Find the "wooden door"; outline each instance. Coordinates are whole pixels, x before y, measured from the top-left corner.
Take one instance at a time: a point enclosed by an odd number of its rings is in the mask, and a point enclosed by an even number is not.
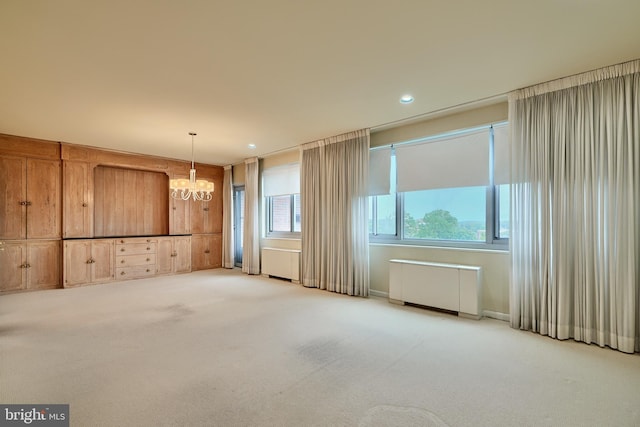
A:
[[[26,270],[24,267],[26,256],[26,244],[21,242],[6,242],[0,241],[0,291],[11,291],[25,289],[26,283]]]
[[[191,272],[191,237],[187,236],[174,237],[174,267],[173,272],[178,273]]]
[[[63,236],[67,238],[92,237],[93,233],[92,182],[92,173],[89,163],[81,162],[63,161]]]
[[[174,237],[158,237],[157,247],[156,268],[157,274],[168,274],[173,272],[174,264]]]
[[[27,289],[47,289],[60,287],[60,241],[33,241],[27,242],[27,263],[29,267],[27,270]]]
[[[91,250],[91,282],[104,282],[113,280],[115,275],[115,245],[113,240],[106,239],[104,240],[96,240],[92,241]]]
[[[33,159],[27,159],[27,238],[61,238],[61,172],[60,161]]]
[[[63,258],[64,262],[64,287],[70,287],[85,284],[91,282],[91,240],[78,240],[76,241],[65,241]]]
[[[26,238],[26,202],[27,198],[26,189],[26,159],[22,158],[0,157],[0,239],[22,239]]]

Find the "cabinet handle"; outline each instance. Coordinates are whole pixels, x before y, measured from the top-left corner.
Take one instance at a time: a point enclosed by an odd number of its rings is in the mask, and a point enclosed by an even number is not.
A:
[[[123,271],[119,274],[123,275],[127,274]]]
[[[86,264],[91,264],[92,262],[91,258],[90,260],[89,258],[86,262]]]
[[[205,211],[209,211],[209,209],[210,208],[206,207],[202,209]]]
[[[147,258],[146,261],[149,262],[150,260],[150,258]],[[123,260],[123,262],[124,262],[124,261]]]
[[[146,269],[146,272],[150,272],[150,270],[148,269]]]
[[[147,243],[150,243],[152,241],[149,239],[147,239]]]
[[[174,206],[174,207],[171,208],[174,210],[178,209]]]
[[[148,250],[150,250],[150,247],[145,248]]]
[[[208,249],[203,252],[207,254],[210,253],[210,250]]]
[[[121,259],[121,263],[124,264],[125,262],[124,258],[122,261]]]
[[[121,248],[121,252],[124,252],[125,250],[125,248]]]
[[[27,204],[27,202],[26,201],[22,201],[18,203],[22,206],[26,206]]]
[[[32,204],[32,202],[30,201],[26,201],[26,206],[31,206]]]
[[[86,207],[89,205],[85,202],[83,202],[82,205],[82,207]]]
[[[24,268],[30,268],[31,267],[30,264],[26,263],[24,264]]]
[[[177,252],[176,254],[175,252],[171,254],[171,257],[177,257]]]
[[[124,240],[121,240],[120,243],[124,243]]]
[[[27,264],[25,264],[23,264],[18,267],[20,268],[24,268],[22,269],[27,268],[26,265]]]

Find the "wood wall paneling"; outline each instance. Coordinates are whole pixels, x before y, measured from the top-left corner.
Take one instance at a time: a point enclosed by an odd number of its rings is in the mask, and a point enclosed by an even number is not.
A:
[[[167,197],[168,181],[167,175],[160,172],[143,171],[101,166],[94,168],[94,233],[95,237],[124,236],[167,235],[169,231],[169,210]]]

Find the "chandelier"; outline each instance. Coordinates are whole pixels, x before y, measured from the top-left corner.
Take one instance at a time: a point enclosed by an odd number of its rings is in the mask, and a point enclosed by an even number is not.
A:
[[[191,198],[195,201],[211,201],[214,188],[214,183],[203,179],[196,179],[196,172],[194,164],[194,138],[197,134],[193,132],[188,132],[192,140],[192,156],[191,167],[189,175],[189,179],[185,179],[181,178],[177,179],[171,179],[170,182],[171,197],[180,200],[187,200]]]

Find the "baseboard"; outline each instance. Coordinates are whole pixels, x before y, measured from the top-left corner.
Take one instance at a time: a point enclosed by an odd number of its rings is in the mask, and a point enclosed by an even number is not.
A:
[[[386,292],[375,290],[370,289],[369,292],[370,295],[373,296],[379,297],[388,298],[388,292]]]
[[[483,316],[486,317],[508,322],[510,321],[510,315],[508,314],[497,312],[485,310],[483,312]]]

